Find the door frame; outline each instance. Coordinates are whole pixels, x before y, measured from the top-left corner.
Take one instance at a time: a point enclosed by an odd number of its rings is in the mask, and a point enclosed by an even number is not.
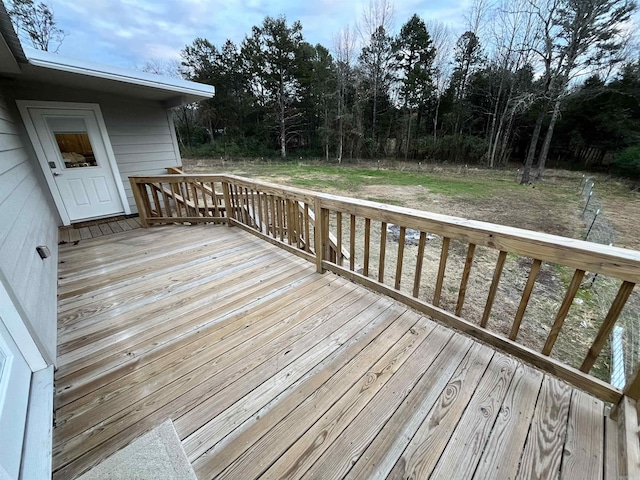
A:
[[[60,102],[45,101],[16,100],[16,103],[39,163],[59,214],[64,225],[71,225],[71,220],[47,162],[46,155],[29,112],[29,108],[78,110],[92,111],[95,115],[101,137],[105,148],[110,169],[114,178],[119,197],[123,206],[125,216],[131,212],[113,150],[99,104],[88,103]]]

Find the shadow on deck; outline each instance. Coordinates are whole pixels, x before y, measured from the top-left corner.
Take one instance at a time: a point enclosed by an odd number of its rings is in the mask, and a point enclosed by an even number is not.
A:
[[[310,263],[237,228],[207,225],[187,227],[171,226],[129,231],[60,247],[58,368],[56,376],[54,447],[54,479],[72,479],[170,418],[199,479],[304,478],[617,478],[617,425],[606,416],[603,402],[525,364],[440,325],[394,301],[330,273],[318,274]]]

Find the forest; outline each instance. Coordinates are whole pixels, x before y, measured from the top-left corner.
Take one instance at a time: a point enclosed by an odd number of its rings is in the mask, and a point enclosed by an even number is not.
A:
[[[447,25],[414,15],[395,29],[393,5],[387,0],[371,0],[356,23],[335,33],[332,46],[306,43],[301,22],[282,17],[267,17],[237,45],[230,40],[219,46],[199,37],[182,50],[181,74],[188,79],[216,86],[215,98],[176,111],[179,138],[186,154],[231,157],[321,158],[339,163],[360,159],[392,158],[405,160],[471,164],[500,167],[516,161],[524,166],[523,182],[535,180],[548,165],[607,171],[640,178],[640,61],[630,18],[637,5],[631,0],[523,0],[475,1],[465,16],[468,28],[458,36]]]

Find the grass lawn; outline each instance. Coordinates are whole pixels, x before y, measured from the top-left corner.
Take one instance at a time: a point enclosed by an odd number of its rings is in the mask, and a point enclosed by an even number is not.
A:
[[[184,159],[184,168],[187,173],[231,173],[275,183],[413,208],[449,215],[550,233],[575,238],[582,238],[588,226],[583,219],[584,200],[580,194],[582,173],[548,169],[543,181],[531,186],[517,184],[515,170],[495,170],[400,163],[391,164],[374,162],[356,165],[292,162],[225,162],[209,159]],[[592,342],[620,283],[600,276],[591,287],[591,276],[587,274],[551,355],[578,368]],[[539,276],[518,337],[519,342],[540,352],[574,271],[557,265],[544,264]],[[640,216],[640,195],[631,191],[625,183],[602,176],[594,176],[602,210],[600,220],[606,219],[615,229],[616,245],[640,249],[640,231],[636,223]],[[504,335],[508,335],[530,267],[531,259],[509,254],[488,327]],[[480,322],[498,252],[480,246],[476,251],[463,314],[469,321]],[[446,273],[442,305],[451,312],[455,307],[461,273],[467,245],[453,241]],[[632,335],[625,344],[626,363],[640,360],[639,293],[635,292],[619,320]],[[428,299],[432,295],[439,258],[440,238],[429,241],[424,260],[422,293]],[[408,290],[412,284],[417,246],[407,246],[401,287]],[[610,348],[608,344],[591,373],[604,380],[609,380]],[[376,259],[380,235],[379,226],[372,225],[371,277],[377,275]],[[362,225],[357,224],[356,260],[362,261],[363,249]],[[392,284],[395,267],[385,263],[385,283]],[[395,258],[393,241],[387,238],[387,260]],[[343,230],[346,237],[349,226],[345,223]]]

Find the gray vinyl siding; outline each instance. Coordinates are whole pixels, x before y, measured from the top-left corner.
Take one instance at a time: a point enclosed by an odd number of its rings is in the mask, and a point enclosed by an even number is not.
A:
[[[12,88],[12,100],[38,100],[43,101],[89,103],[98,104],[101,110],[128,201],[132,212],[137,212],[128,177],[132,175],[149,175],[166,174],[166,167],[181,165],[181,161],[173,127],[168,111],[159,102],[122,96],[87,90],[75,89],[54,85],[43,85],[30,82],[22,82]]]
[[[58,216],[54,209],[35,160],[26,146],[20,133],[20,124],[15,111],[11,109],[0,87],[0,279],[16,303],[16,307],[46,359],[50,362],[55,362],[57,334],[56,307]],[[43,261],[35,251],[38,245],[46,245],[53,255]]]

